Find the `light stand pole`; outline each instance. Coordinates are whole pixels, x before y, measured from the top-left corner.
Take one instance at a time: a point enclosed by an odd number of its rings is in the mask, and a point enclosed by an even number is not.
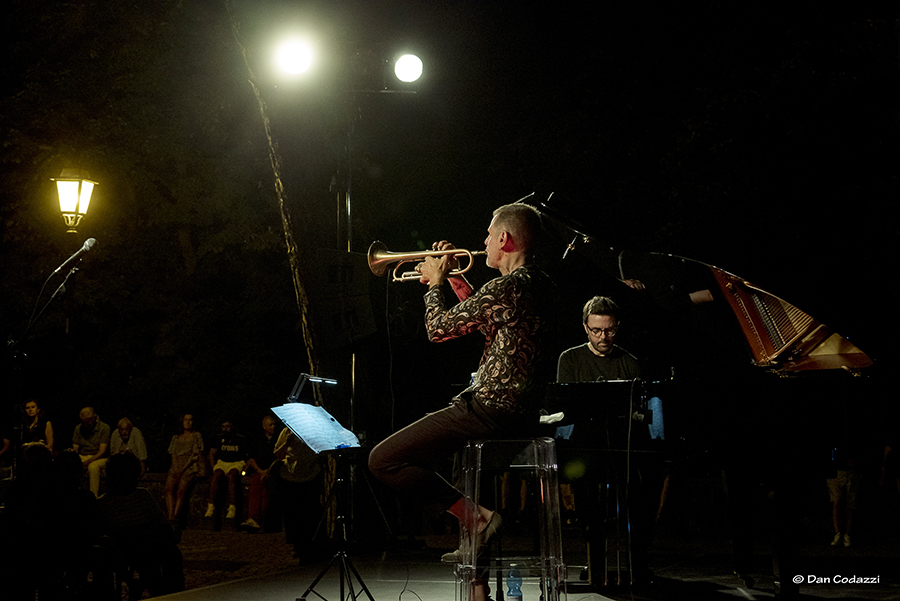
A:
[[[338,249],[341,245],[341,214],[343,213],[346,224],[346,252],[352,252],[353,225],[352,198],[353,168],[353,139],[356,121],[360,111],[358,99],[360,95],[389,94],[417,94],[415,89],[390,89],[388,85],[391,76],[388,72],[389,63],[382,50],[372,59],[372,53],[357,52],[353,64],[364,74],[373,72],[380,75],[380,82],[367,88],[350,90],[351,97],[350,114],[348,121],[346,154],[347,160],[343,200],[338,195],[337,226],[337,237]],[[412,84],[421,78],[423,71],[423,64],[420,58],[411,54],[402,54],[393,61],[393,77],[403,85]],[[350,420],[349,425],[351,431],[357,433],[354,405],[356,394],[356,352],[351,350]],[[373,68],[371,60],[376,60],[380,63]],[[367,56],[370,63],[365,62]]]

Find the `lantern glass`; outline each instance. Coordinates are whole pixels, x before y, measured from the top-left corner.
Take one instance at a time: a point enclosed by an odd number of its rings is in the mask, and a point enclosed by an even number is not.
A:
[[[60,209],[62,213],[74,214],[78,212],[79,200],[79,188],[80,181],[76,180],[57,180],[57,186]]]
[[[91,198],[94,182],[87,180],[82,180],[77,210],[78,214],[85,215],[88,210]]]

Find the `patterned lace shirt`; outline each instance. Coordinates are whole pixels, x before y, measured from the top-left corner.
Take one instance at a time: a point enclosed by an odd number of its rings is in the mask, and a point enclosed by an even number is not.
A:
[[[450,308],[446,308],[443,290],[439,287],[432,288],[425,295],[426,312],[425,321],[429,339],[438,342],[460,337],[478,330],[485,336],[485,346],[474,382],[463,394],[470,392],[474,398],[491,408],[512,413],[521,413],[535,409],[552,374],[547,374],[547,356],[555,332],[556,289],[549,277],[534,265],[525,265],[504,276],[493,279],[465,300]]]

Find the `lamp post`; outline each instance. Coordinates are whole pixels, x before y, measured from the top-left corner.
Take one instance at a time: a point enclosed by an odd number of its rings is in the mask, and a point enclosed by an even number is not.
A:
[[[88,172],[78,169],[63,169],[59,177],[50,179],[56,181],[60,210],[67,227],[67,233],[77,233],[77,228],[89,208],[93,187],[98,183],[90,180]]]

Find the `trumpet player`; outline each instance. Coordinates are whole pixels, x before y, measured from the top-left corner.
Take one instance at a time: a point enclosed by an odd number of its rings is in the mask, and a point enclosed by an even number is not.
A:
[[[495,209],[485,242],[488,266],[501,273],[476,291],[462,275],[449,275],[457,262],[453,256],[427,257],[415,267],[428,289],[424,297],[426,330],[431,341],[440,342],[480,331],[485,337],[485,346],[473,383],[442,410],[431,413],[388,437],[372,450],[369,460],[370,471],[380,480],[405,495],[419,499],[433,510],[450,512],[472,533],[478,554],[502,525],[500,514],[483,507],[472,506],[457,489],[442,478],[431,466],[463,448],[469,439],[533,437],[539,424],[539,409],[544,384],[553,377],[554,362],[552,340],[556,332],[555,314],[556,294],[554,283],[533,263],[533,252],[541,229],[539,213],[525,204],[508,204]],[[444,284],[449,281],[460,302],[450,307],[445,303]],[[442,556],[443,563],[459,563],[467,550],[460,549]],[[446,240],[434,244],[436,251],[453,248]]]

